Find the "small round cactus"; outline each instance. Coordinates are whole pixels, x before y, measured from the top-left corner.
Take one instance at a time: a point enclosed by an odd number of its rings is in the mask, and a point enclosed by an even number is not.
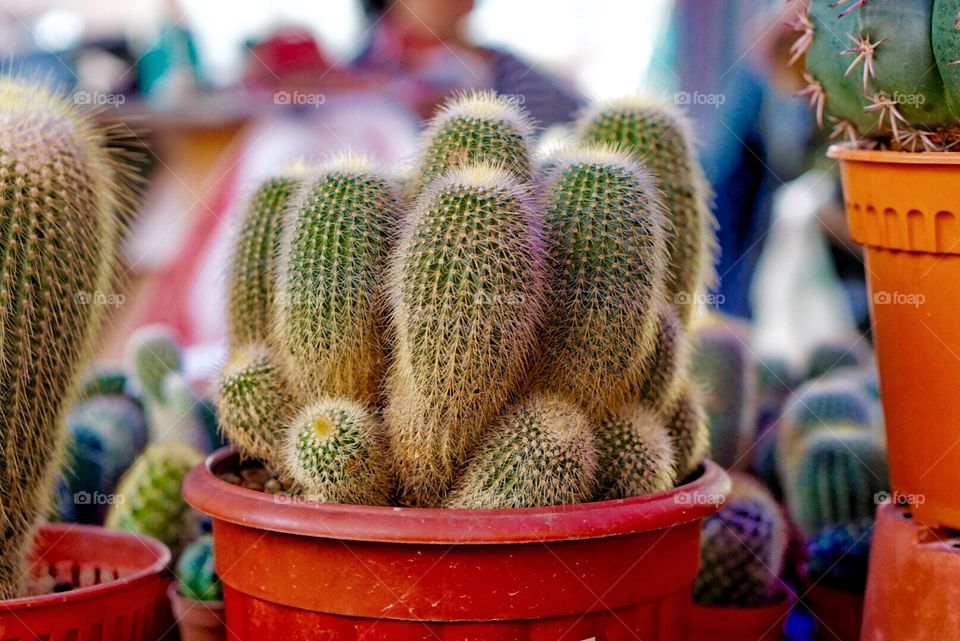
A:
[[[610,500],[650,494],[672,488],[677,480],[676,454],[671,436],[658,413],[640,404],[633,404],[607,417],[598,428],[596,438],[599,459],[597,500]]]
[[[177,562],[176,571],[180,594],[188,598],[201,601],[222,601],[223,597],[222,583],[215,570],[213,551],[213,540],[211,535],[202,535],[186,546]]]
[[[385,437],[381,423],[369,410],[352,400],[344,398],[325,398],[301,411],[290,423],[283,447],[284,451],[285,470],[300,488],[306,498],[323,502],[344,503],[363,505],[386,505],[393,487]]]
[[[447,498],[445,508],[518,508],[569,504],[589,500],[595,493],[597,485],[598,455],[590,420],[574,406],[557,398],[534,394],[507,412],[469,461],[456,486]]]
[[[150,325],[138,328],[130,337],[126,347],[126,357],[129,370],[147,406],[158,403],[163,397],[163,381],[168,373],[182,371],[182,355],[180,345],[169,329],[162,325]]]
[[[707,415],[703,407],[702,392],[696,384],[688,381],[676,400],[666,423],[667,431],[672,440],[675,453],[676,470],[675,477],[682,481],[690,476],[710,453],[710,431]]]

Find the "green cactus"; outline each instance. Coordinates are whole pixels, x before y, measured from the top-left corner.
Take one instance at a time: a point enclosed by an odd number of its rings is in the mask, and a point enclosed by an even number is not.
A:
[[[80,402],[92,397],[107,395],[127,395],[127,374],[123,369],[111,367],[95,367],[83,379],[75,396],[75,402]]]
[[[658,413],[642,405],[634,404],[612,414],[602,421],[596,434],[596,442],[599,459],[597,500],[607,500],[633,497],[662,491],[672,488],[677,480],[677,460],[672,438]]]
[[[309,397],[320,395],[345,396],[363,402],[373,402],[379,394],[384,361],[381,335],[386,321],[380,285],[399,209],[392,185],[363,158],[347,155],[333,160],[305,185],[285,216],[275,306],[277,340],[286,363],[285,375]]]
[[[394,355],[385,420],[399,472],[403,501],[419,505],[438,505],[469,451],[478,443],[510,395],[524,379],[529,363],[534,357],[542,321],[547,281],[546,244],[542,213],[532,205],[528,189],[518,184],[509,172],[491,165],[478,165],[451,171],[425,191],[405,222],[390,273],[388,291],[395,334]]]
[[[805,440],[801,454],[792,472],[786,479],[784,485],[787,505],[792,519],[808,535],[830,525],[853,523],[874,517],[878,495],[890,490],[885,448],[879,436],[863,429],[837,426],[811,435]]]
[[[249,343],[262,342],[270,337],[275,295],[275,282],[281,246],[281,224],[285,211],[310,171],[307,165],[297,162],[262,181],[252,195],[238,233],[228,279],[228,322],[230,343],[238,347]]]
[[[211,535],[202,535],[185,547],[176,565],[176,572],[180,594],[188,598],[201,601],[223,601],[222,583],[216,571],[214,561],[213,540]]]
[[[658,316],[658,327],[656,335],[656,346],[652,359],[643,376],[642,383],[636,390],[632,389],[628,392],[628,398],[640,401],[657,412],[662,417],[669,418],[674,407],[687,382],[692,353],[692,346],[683,323],[673,306],[662,303]]]
[[[553,173],[546,179],[546,221],[551,233],[551,257],[555,270],[541,359],[532,388],[554,394],[584,407],[592,418],[600,421],[608,411],[632,400],[629,393],[639,387],[655,355],[658,323],[657,307],[662,299],[667,249],[660,201],[646,172],[627,156],[603,146],[576,148],[556,157]]]
[[[324,502],[345,503],[361,505],[386,505],[394,487],[384,431],[380,422],[369,410],[355,401],[345,398],[325,398],[306,408],[291,422],[283,447],[285,470],[299,487],[307,498]]]
[[[0,75],[0,252],[3,256],[0,271],[0,419],[0,515],[0,599],[16,596],[25,552],[39,517],[47,513],[65,439],[64,420],[71,396],[93,346],[106,306],[86,303],[91,294],[111,291],[116,273],[116,258],[121,229],[116,210],[125,208],[131,200],[124,189],[128,171],[113,150],[115,141],[65,98],[31,82]]]
[[[782,569],[787,539],[787,529],[785,520],[776,501],[761,484],[748,477],[735,476],[732,494],[719,512],[704,521],[700,557],[700,569],[694,584],[694,602],[705,605],[752,606],[768,603],[780,598],[779,575]]]
[[[533,395],[520,402],[506,413],[471,457],[456,486],[447,498],[445,508],[516,508],[561,505],[590,500],[597,488],[598,456],[590,420],[573,405],[558,398],[542,395]]]
[[[682,481],[690,476],[710,453],[710,430],[706,413],[703,407],[702,392],[696,384],[687,381],[675,402],[666,425],[668,433],[671,438],[676,458],[676,479]]]
[[[148,411],[151,411],[151,405],[162,403],[163,395],[163,382],[168,373],[182,371],[182,355],[180,345],[166,326],[160,325],[148,325],[137,329],[131,334],[126,346],[126,358],[131,375],[141,394]]]
[[[748,462],[747,450],[752,442],[756,423],[756,368],[753,356],[749,349],[749,325],[735,319],[718,317],[698,331],[691,372],[692,377],[704,388],[704,404],[709,418],[712,457],[724,468],[745,467]]]
[[[670,105],[642,97],[633,97],[597,105],[586,112],[579,122],[580,137],[584,142],[618,145],[629,152],[655,176],[655,188],[661,193],[670,224],[667,228],[669,272],[665,287],[668,299],[676,304],[685,323],[689,324],[694,317],[702,294],[715,283],[714,263],[717,251],[714,230],[716,224],[710,208],[710,189],[695,153],[690,126],[679,112]]]
[[[822,126],[825,113],[835,122],[834,135],[844,134],[854,140],[864,136],[904,151],[945,150],[957,141],[957,119],[960,114],[960,76],[955,64],[960,57],[957,17],[960,6],[955,0],[920,0],[913,2],[894,0],[813,0],[802,8],[796,24],[801,34],[794,48],[797,57],[806,56],[808,86],[802,93],[808,97]]]
[[[806,542],[807,561],[805,574],[812,581],[836,589],[863,594],[866,587],[869,558],[874,522],[871,518],[852,523],[842,523],[826,527],[814,533]]]
[[[176,556],[188,541],[192,539],[198,526],[196,515],[183,500],[181,490],[184,478],[191,469],[202,461],[202,454],[192,447],[181,442],[153,443],[137,460],[121,480],[116,492],[115,502],[110,506],[105,525],[110,528],[123,530],[154,537],[170,547]]]
[[[421,193],[431,182],[451,170],[467,165],[487,163],[496,164],[515,175],[517,181],[524,182],[531,177],[531,161],[530,142],[533,132],[533,124],[515,101],[490,91],[481,91],[458,95],[447,101],[423,133],[417,174],[414,180],[414,195]]]

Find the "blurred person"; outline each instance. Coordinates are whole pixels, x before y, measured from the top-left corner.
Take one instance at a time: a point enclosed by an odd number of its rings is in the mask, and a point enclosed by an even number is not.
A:
[[[541,127],[571,120],[582,103],[581,98],[553,78],[541,72],[504,50],[479,46],[469,41],[465,35],[464,25],[474,6],[474,0],[360,0],[370,23],[370,39],[353,64],[357,69],[384,73],[390,78],[387,90],[425,116],[431,115],[437,104],[453,91],[491,88],[501,94],[515,96]]]

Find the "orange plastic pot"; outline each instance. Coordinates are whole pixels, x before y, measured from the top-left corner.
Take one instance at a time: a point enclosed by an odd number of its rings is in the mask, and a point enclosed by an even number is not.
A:
[[[692,605],[688,641],[778,641],[782,638],[784,626],[795,601],[792,597],[785,597],[783,600],[763,606],[743,607]]]
[[[175,620],[179,629],[180,641],[225,641],[227,638],[225,622],[224,606],[221,601],[200,601],[188,598],[179,593],[177,583],[173,582],[168,588],[167,593]],[[235,638],[231,636],[231,641]]]
[[[410,641],[563,641],[644,639],[649,641],[684,639],[692,584],[697,571],[701,520],[719,509],[730,489],[729,478],[718,466],[708,461],[696,479],[670,492],[624,500],[552,508],[507,510],[448,510],[356,506],[296,501],[242,488],[220,480],[216,474],[238,470],[238,457],[226,448],[213,454],[184,480],[184,496],[191,505],[213,517],[216,566],[223,583],[227,628],[241,640]]]
[[[957,639],[960,628],[960,601],[957,597],[957,581],[960,576],[960,541],[954,533],[927,527],[915,521],[907,508],[900,508],[888,503],[880,507],[873,535],[861,641],[941,641]]]
[[[41,526],[35,540],[31,571],[36,576],[48,575],[81,586],[65,592],[0,601],[0,639],[7,641],[77,641],[100,639],[115,641],[154,641],[166,632],[164,623],[169,617],[165,591],[168,581],[163,574],[171,558],[169,550],[160,542],[150,538],[93,526],[57,524]]]
[[[925,523],[960,528],[960,404],[956,401],[960,384],[960,153],[916,153],[858,150],[836,145],[828,153],[840,162],[846,210],[853,239],[864,247],[887,436],[892,489],[911,502],[916,516]]]

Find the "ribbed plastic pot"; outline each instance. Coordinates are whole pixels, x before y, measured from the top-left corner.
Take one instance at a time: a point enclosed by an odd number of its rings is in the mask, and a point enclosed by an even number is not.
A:
[[[173,582],[168,588],[167,593],[175,620],[179,629],[180,641],[223,641],[227,640],[224,607],[222,601],[200,601],[188,598],[179,593],[177,583]]]
[[[227,448],[214,453],[185,479],[184,496],[191,505],[213,517],[215,562],[223,583],[227,628],[243,641],[267,639],[345,641],[493,641],[674,640],[685,638],[691,587],[697,571],[701,520],[716,511],[730,491],[729,477],[709,461],[694,480],[669,492],[623,500],[549,508],[506,510],[447,510],[356,506],[297,501],[241,488],[221,480],[217,474],[238,470],[238,457]]]
[[[778,641],[782,640],[784,626],[795,601],[793,597],[785,597],[781,600],[767,605],[747,607],[692,605],[688,641]]]
[[[957,597],[957,581],[960,576],[960,538],[953,532],[927,527],[915,521],[909,509],[886,503],[879,508],[873,535],[861,641],[941,641],[957,639],[960,632],[960,601]]]
[[[956,488],[960,475],[960,407],[956,392],[960,383],[960,153],[915,153],[859,150],[835,145],[827,153],[840,161],[846,211],[853,240],[863,245],[885,418],[892,489],[911,500],[916,517],[928,524],[960,528],[960,494]]]
[[[46,574],[82,586],[65,592],[0,601],[0,639],[7,641],[83,641],[97,639],[116,641],[153,641],[166,632],[164,622],[170,619],[165,590],[169,581],[163,574],[172,556],[162,543],[151,538],[94,526],[56,524],[42,526],[37,533],[31,560],[32,573],[37,576]]]

